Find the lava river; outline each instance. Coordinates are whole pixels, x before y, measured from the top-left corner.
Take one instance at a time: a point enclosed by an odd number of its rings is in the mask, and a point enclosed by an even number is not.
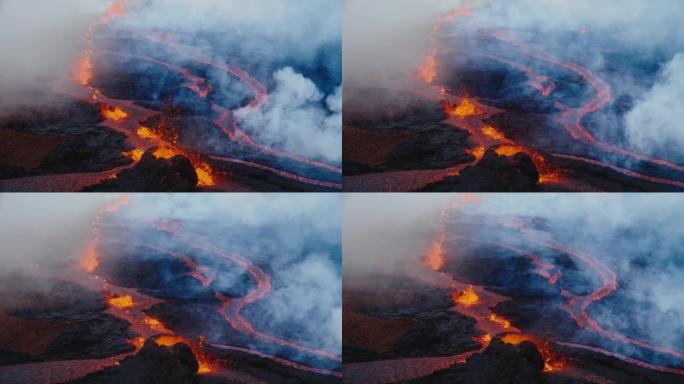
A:
[[[115,0],[98,22],[90,26],[84,39],[86,48],[74,68],[72,76],[75,86],[65,92],[69,97],[93,104],[100,110],[104,121],[102,125],[124,134],[131,149],[121,154],[129,159],[129,164],[105,171],[85,174],[73,173],[26,177],[2,181],[6,189],[47,191],[62,190],[77,190],[115,177],[119,172],[135,166],[146,151],[152,150],[155,157],[163,159],[182,156],[190,160],[197,176],[197,188],[211,190],[233,190],[231,174],[227,167],[245,169],[283,179],[307,189],[341,190],[341,169],[335,165],[309,159],[259,143],[240,127],[235,111],[210,101],[207,95],[218,87],[203,77],[195,74],[189,69],[148,54],[128,52],[124,49],[107,50],[98,46],[98,40],[108,35],[130,35],[166,50],[187,63],[211,68],[239,81],[253,96],[240,107],[243,111],[255,112],[268,104],[268,88],[246,71],[207,54],[194,47],[178,42],[173,34],[140,30],[121,26],[115,22],[135,10],[124,0]],[[149,109],[133,100],[126,100],[109,97],[95,85],[97,75],[96,58],[101,55],[107,55],[150,63],[175,73],[187,81],[182,85],[196,94],[199,99],[208,104],[214,116],[211,123],[225,135],[226,143],[249,149],[254,155],[244,158],[189,148],[180,142],[179,136],[163,124],[165,111],[161,112],[162,122],[157,126],[144,126],[142,122],[159,115],[160,111]],[[295,164],[297,169],[289,169],[279,164]],[[269,161],[254,159],[259,156]]]
[[[122,196],[97,215],[92,224],[92,239],[80,259],[78,279],[74,279],[73,274],[63,277],[91,290],[102,292],[108,305],[107,313],[130,323],[130,329],[136,336],[128,341],[135,348],[132,352],[99,360],[75,360],[42,362],[0,367],[0,381],[7,379],[16,384],[28,383],[55,384],[73,380],[118,364],[123,359],[137,353],[147,340],[152,340],[159,345],[171,346],[177,343],[185,343],[190,347],[199,363],[198,374],[234,378],[239,368],[225,357],[212,355],[212,350],[236,351],[304,372],[336,378],[341,377],[341,372],[314,367],[302,362],[290,360],[281,354],[276,355],[238,345],[214,344],[203,336],[196,338],[186,337],[168,328],[161,320],[147,314],[152,307],[165,301],[142,293],[138,290],[115,285],[97,273],[102,261],[99,248],[102,243],[135,245],[153,252],[164,254],[171,258],[181,260],[188,270],[187,275],[198,281],[203,287],[210,288],[217,277],[216,272],[198,263],[195,258],[162,245],[133,242],[129,239],[105,235],[102,230],[116,228],[119,224],[113,224],[106,219],[108,215],[115,215],[117,211],[131,204],[126,194]],[[257,286],[243,297],[232,298],[214,290],[214,297],[221,303],[215,309],[235,331],[270,344],[295,351],[302,351],[329,361],[341,363],[341,357],[333,353],[309,347],[265,333],[256,328],[239,313],[247,306],[266,297],[271,290],[271,277],[259,267],[246,258],[215,247],[208,238],[202,235],[183,232],[181,224],[175,221],[158,220],[147,225],[160,232],[173,236],[175,240],[204,256],[226,260],[245,270],[248,275],[256,281]]]
[[[584,66],[546,53],[541,46],[525,43],[510,31],[479,29],[477,35],[481,38],[489,38],[508,45],[521,56],[515,59],[489,52],[481,53],[476,49],[466,52],[450,46],[450,42],[459,38],[458,23],[467,19],[474,11],[464,5],[436,18],[433,29],[433,46],[414,75],[412,86],[392,85],[388,87],[392,93],[412,95],[442,104],[448,117],[445,123],[468,132],[472,147],[466,149],[472,156],[472,160],[445,169],[395,170],[345,176],[345,188],[354,191],[377,191],[400,192],[418,190],[428,185],[441,182],[450,177],[459,176],[465,168],[477,165],[487,150],[492,149],[500,156],[512,156],[518,153],[525,153],[530,157],[539,174],[538,184],[543,189],[574,191],[602,191],[605,187],[599,183],[584,180],[573,168],[589,167],[601,169],[605,172],[636,180],[649,188],[684,189],[684,166],[667,160],[644,155],[598,139],[584,124],[587,117],[609,106],[613,100],[613,92],[609,83]],[[527,85],[544,98],[552,98],[558,88],[553,79],[536,71],[526,58],[551,67],[556,71],[566,71],[578,77],[592,90],[593,95],[579,106],[571,107],[556,99],[555,106],[557,112],[553,120],[567,132],[570,139],[584,148],[582,153],[572,153],[546,148],[542,151],[534,148],[534,144],[527,145],[513,140],[488,121],[493,115],[505,114],[506,110],[487,105],[476,97],[468,95],[467,89],[454,90],[439,82],[447,76],[443,68],[452,65],[447,61],[451,56],[480,58],[506,65],[513,71],[521,73],[528,78]],[[455,31],[446,33],[447,26]],[[539,132],[538,134],[553,134],[553,132]],[[656,170],[651,173],[643,169]]]

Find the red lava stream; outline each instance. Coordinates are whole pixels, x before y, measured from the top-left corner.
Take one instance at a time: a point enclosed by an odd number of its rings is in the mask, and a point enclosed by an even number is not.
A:
[[[228,260],[243,268],[257,283],[257,288],[242,298],[230,299],[216,292],[216,297],[224,302],[221,311],[227,321],[236,329],[242,332],[272,343],[323,357],[335,361],[342,362],[341,357],[329,352],[308,347],[279,338],[259,332],[246,320],[242,317],[241,312],[245,306],[263,298],[271,291],[271,283],[270,276],[249,260],[241,256],[224,251],[210,244],[209,240],[203,236],[182,232],[174,222],[158,222],[154,224],[161,230],[176,235],[182,243],[208,254],[212,254]]]
[[[564,68],[576,74],[586,81],[595,91],[595,96],[581,107],[571,108],[559,102],[555,105],[562,111],[557,120],[571,135],[574,139],[593,146],[607,152],[620,154],[637,160],[662,166],[678,172],[684,172],[684,167],[664,160],[650,157],[643,155],[599,141],[582,125],[582,121],[586,116],[603,108],[611,101],[612,94],[610,85],[587,68],[577,64],[562,60],[544,52],[540,49],[536,50],[513,35],[501,30],[484,31],[496,39],[509,43],[525,54],[535,59]],[[618,172],[624,173],[631,177],[643,178],[640,174],[632,172],[628,174],[618,167],[607,166]],[[680,183],[670,180],[659,179],[659,183],[666,183],[682,187]],[[518,66],[509,62],[514,68]]]
[[[199,373],[221,372],[222,359],[208,356],[205,345],[225,350],[233,350],[258,356],[295,369],[318,374],[341,377],[341,372],[312,367],[280,357],[240,347],[205,343],[203,339],[196,341],[175,334],[158,320],[147,315],[144,311],[163,301],[143,294],[134,289],[115,286],[96,274],[95,270],[100,264],[97,248],[102,240],[135,244],[127,240],[106,237],[100,233],[100,228],[108,227],[102,221],[102,214],[112,213],[128,203],[127,194],[123,196],[98,214],[92,224],[93,239],[83,254],[79,266],[86,274],[80,273],[81,278],[75,279],[73,274],[66,273],[63,278],[92,290],[104,292],[108,303],[107,313],[128,321],[132,331],[139,336],[128,341],[136,348],[133,352],[102,359],[41,362],[0,367],[0,381],[16,384],[54,384],[74,380],[115,365],[125,358],[136,353],[150,337],[157,337],[156,342],[161,345],[172,345],[178,342],[184,342],[190,346],[198,360],[200,367]],[[237,330],[273,344],[305,352],[341,363],[341,356],[305,346],[259,332],[239,312],[247,305],[263,298],[271,291],[270,276],[249,260],[212,246],[207,238],[182,232],[176,222],[158,221],[154,223],[158,230],[174,235],[184,244],[208,254],[223,258],[243,268],[257,283],[257,288],[241,298],[232,299],[215,292],[215,297],[224,303],[217,311]],[[188,274],[207,288],[216,278],[216,274],[198,263],[191,257],[159,246],[139,243],[139,246],[165,253],[184,261],[189,270]]]
[[[189,151],[179,146],[176,138],[167,138],[157,132],[140,134],[140,122],[144,121],[160,112],[138,106],[133,101],[116,99],[105,96],[101,91],[92,85],[94,66],[93,59],[96,49],[93,44],[97,25],[109,25],[115,17],[125,17],[127,10],[126,1],[118,0],[112,3],[103,17],[95,24],[91,25],[85,38],[86,48],[74,71],[74,79],[82,88],[78,90],[68,90],[67,94],[83,101],[96,104],[101,108],[106,119],[103,125],[125,134],[128,142],[135,148],[130,152],[123,154],[134,160],[128,167],[135,165],[144,151],[157,146],[155,156],[168,158],[174,155],[184,155],[190,159],[198,175],[200,187],[216,186],[214,171],[203,159],[205,155]],[[123,30],[169,48],[173,53],[190,61],[213,67],[238,79],[253,93],[253,98],[240,108],[246,113],[257,111],[268,103],[268,89],[246,71],[205,55],[191,47],[175,42],[170,34]],[[343,173],[339,167],[319,161],[312,160],[257,143],[252,137],[240,128],[233,111],[213,103],[211,107],[219,116],[212,121],[231,141],[245,145],[266,154],[291,160],[301,164],[339,174]],[[3,189],[20,189],[22,185],[29,185],[31,189],[50,190],[58,189],[60,178],[64,178],[70,186],[81,188],[114,176],[116,172],[127,167],[120,167],[113,170],[80,174],[50,175],[3,181]],[[178,73],[186,79],[184,86],[196,93],[200,98],[205,99],[213,87],[205,78],[191,74],[189,70],[156,58],[120,52],[106,52],[112,54],[137,58],[155,63]],[[212,156],[215,161],[229,162],[266,171],[297,182],[341,190],[341,183],[313,179],[254,162],[228,158],[224,156]]]
[[[499,154],[511,155],[518,152],[525,152],[532,158],[539,171],[541,184],[556,184],[572,190],[590,190],[594,188],[579,181],[571,180],[564,171],[553,166],[539,153],[531,149],[520,146],[504,136],[493,127],[489,127],[494,135],[482,135],[484,125],[483,121],[494,113],[505,112],[482,104],[475,100],[463,95],[458,103],[448,99],[449,95],[444,87],[438,91],[434,83],[438,70],[437,54],[439,48],[432,48],[417,75],[425,85],[399,91],[409,92],[433,100],[438,93],[447,110],[459,106],[466,100],[476,107],[466,113],[450,113],[451,117],[445,122],[456,127],[466,129],[477,146],[471,152],[477,159],[473,162],[446,169],[399,171],[346,177],[345,188],[351,191],[366,191],[381,190],[393,192],[415,190],[428,184],[440,181],[449,176],[457,176],[462,169],[477,162],[484,151],[494,145],[507,145]],[[602,109],[610,103],[612,96],[610,85],[583,66],[556,58],[523,42],[513,35],[502,30],[481,30],[481,32],[512,45],[528,56],[546,63],[558,66],[576,74],[586,81],[595,92],[594,96],[582,106],[575,109],[556,101],[556,107],[562,111],[555,119],[568,131],[573,139],[592,146],[606,152],[622,155],[636,160],[661,166],[677,172],[684,172],[684,167],[665,160],[642,155],[598,140],[583,126],[582,121],[586,116]],[[684,189],[684,181],[675,180],[651,176],[597,160],[574,155],[553,153],[554,157],[577,161],[608,169],[624,175],[651,183],[669,185]],[[528,85],[547,97],[556,89],[556,85],[546,76],[538,74],[531,68],[525,65],[516,63],[496,54],[485,54],[484,56],[502,62],[523,73],[529,78]],[[442,17],[437,18],[433,31],[435,39],[444,23],[452,22],[458,18],[470,16],[470,11],[463,6]]]

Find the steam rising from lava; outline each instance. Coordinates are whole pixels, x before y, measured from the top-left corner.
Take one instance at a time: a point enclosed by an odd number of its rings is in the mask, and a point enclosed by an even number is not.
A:
[[[684,120],[684,53],[678,53],[662,69],[660,78],[649,91],[640,98],[635,106],[626,116],[627,137],[634,146],[647,153],[652,153],[659,149],[680,150],[684,145],[684,131],[681,124]]]
[[[0,57],[0,110],[18,105],[54,102],[54,98],[49,97],[44,94],[27,94],[28,91],[44,90],[45,82],[55,82],[64,86],[70,81],[62,76],[70,71],[82,49],[82,37],[90,24],[95,22],[108,5],[109,0],[67,0],[56,2],[36,0],[3,0],[0,4],[0,49],[3,53]]]
[[[92,218],[105,204],[107,197],[66,194],[51,195],[49,199],[39,194],[2,194],[0,200],[0,241],[3,245],[2,260],[4,273],[31,273],[36,271],[35,266],[43,263],[58,266],[66,262],[75,262],[83,251],[89,246],[90,230],[89,226]]]

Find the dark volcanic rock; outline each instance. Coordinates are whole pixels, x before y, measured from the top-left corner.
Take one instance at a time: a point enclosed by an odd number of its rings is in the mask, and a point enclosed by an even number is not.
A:
[[[452,167],[458,164],[474,161],[474,157],[465,150],[470,147],[467,131],[446,124],[438,123],[421,127],[412,137],[392,151],[384,162],[376,168],[383,171],[392,170],[439,169]]]
[[[266,383],[305,384],[338,384],[343,381],[338,376],[321,374],[314,372],[309,372],[275,362],[273,360],[239,350],[233,349],[215,348],[209,347],[212,354],[228,361],[240,370]],[[339,372],[339,366],[333,369]]]
[[[370,88],[357,90],[352,94],[345,94],[343,109],[345,118],[344,125],[379,132],[414,132],[410,127],[422,127],[426,125],[438,123],[449,117],[441,104],[435,101],[428,100],[412,94],[404,94],[398,95],[387,90]]]
[[[420,324],[402,336],[387,354],[394,357],[448,356],[480,348],[480,344],[474,341],[472,335],[477,333],[474,319],[455,312],[436,311],[432,313],[424,313],[414,318],[421,320]]]
[[[198,363],[191,349],[185,344],[180,343],[170,347],[162,347],[151,341],[147,341],[138,354],[128,357],[121,361],[120,365],[89,375],[84,378],[71,382],[73,384],[184,384],[200,383],[200,380],[196,373],[198,369]]]
[[[130,324],[126,321],[108,314],[96,314],[87,319],[81,320],[75,323],[76,328],[67,330],[56,338],[42,357],[44,359],[55,360],[89,358],[103,358],[133,351],[133,346],[126,340],[134,335],[129,331]]]
[[[49,107],[20,109],[0,116],[0,178],[9,178],[51,174],[104,171],[130,163],[130,160],[121,154],[130,149],[124,134],[101,125],[102,118],[97,107],[84,102],[69,100],[57,105]]]
[[[523,342],[517,345],[509,345],[495,339],[484,352],[470,357],[464,365],[457,365],[452,368],[438,372],[432,375],[413,382],[417,384],[448,383],[471,384],[534,384],[543,382],[542,371],[544,367],[544,362],[541,355],[534,344],[530,342]]]
[[[134,167],[120,172],[115,179],[109,179],[84,189],[84,192],[186,192],[194,190],[198,181],[197,175],[190,161],[185,156],[176,156],[170,159],[158,159],[152,154],[152,150],[148,150]]]
[[[448,177],[441,181],[430,184],[419,190],[423,192],[445,192],[456,191],[479,192],[514,192],[535,190],[539,179],[539,174],[531,158],[526,153],[518,153],[512,156],[501,156],[496,153],[494,148],[490,148],[476,165],[465,168],[459,176]]]
[[[8,315],[21,320],[34,321],[36,334],[51,334],[50,329],[57,330],[48,340],[45,347],[34,355],[20,354],[4,351],[0,352],[0,364],[5,364],[36,361],[52,361],[70,359],[97,359],[110,357],[133,351],[134,347],[127,341],[134,336],[130,330],[128,321],[116,317],[104,312],[106,306],[102,296],[97,293],[69,283],[53,281],[43,281],[36,287],[27,287],[26,283],[18,282],[13,277],[4,277],[5,281],[0,286],[0,294],[20,303],[30,303],[30,305],[15,309],[9,308],[5,309]]]

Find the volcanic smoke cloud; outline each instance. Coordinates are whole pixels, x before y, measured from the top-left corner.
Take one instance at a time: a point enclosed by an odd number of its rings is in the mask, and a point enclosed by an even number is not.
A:
[[[384,195],[381,202],[375,195],[359,194],[345,199],[344,270],[345,314],[345,376],[366,383],[382,382],[389,377],[418,383],[459,382],[531,383],[548,374],[546,380],[565,378],[569,382],[619,382],[626,372],[636,372],[659,384],[684,382],[684,334],[682,330],[684,296],[678,293],[684,271],[679,255],[684,245],[684,200],[679,194],[520,194]],[[534,342],[544,363],[528,372],[525,360],[511,363],[520,339]],[[367,217],[387,217],[388,226]],[[493,379],[487,372],[499,370],[503,376]]]
[[[305,383],[339,383],[341,375],[341,201],[338,195],[242,194],[217,194],[99,195],[94,196],[5,194],[0,200],[2,238],[4,246],[0,309],[0,382],[32,383],[38,373],[46,378],[46,383],[76,382],[87,383],[148,382],[158,374],[164,382],[216,383],[248,378],[261,382],[294,380]]]
[[[0,2],[0,47],[4,53],[0,61],[0,134],[4,146],[0,152],[0,189],[7,191],[188,192],[198,190],[332,191],[341,189],[341,3],[335,0],[277,1],[112,0],[47,2],[10,0]],[[37,150],[27,150],[29,141]]]
[[[580,1],[532,0],[497,1],[477,0],[420,2],[411,0],[366,2],[355,0],[345,2],[344,57],[345,101],[345,185],[352,191],[515,191],[678,190],[684,189],[681,122],[684,111],[684,97],[681,92],[684,43],[678,20],[684,18],[684,6],[677,0]]]

